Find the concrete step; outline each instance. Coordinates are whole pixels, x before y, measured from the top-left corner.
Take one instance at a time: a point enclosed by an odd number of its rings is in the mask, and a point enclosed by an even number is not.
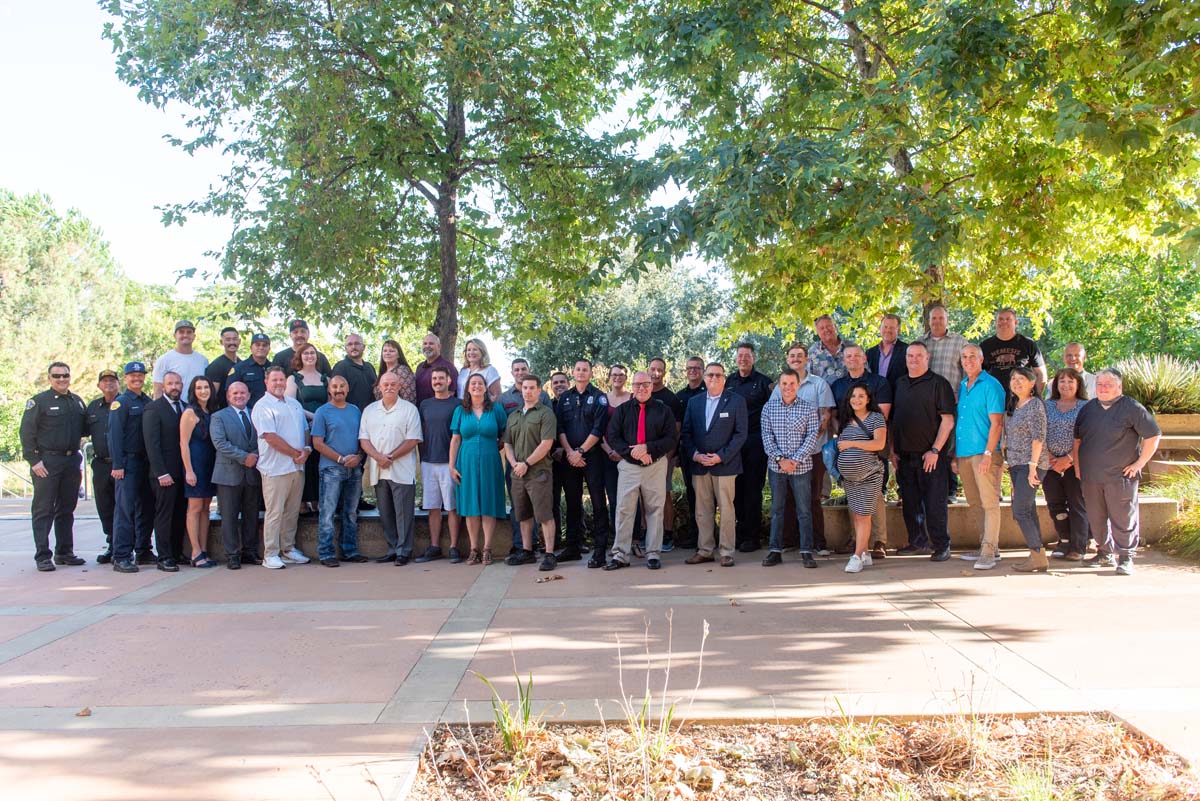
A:
[[[1194,435],[1163,435],[1160,440],[1156,457],[1163,460],[1200,460],[1200,436]]]
[[[1140,500],[1141,539],[1144,544],[1157,542],[1167,534],[1167,524],[1178,512],[1178,504],[1172,499],[1143,496]],[[953,547],[965,549],[978,546],[982,529],[982,510],[963,504],[949,506],[949,525]],[[361,553],[372,558],[386,553],[386,542],[377,511],[359,513],[359,543]],[[847,506],[824,506],[826,538],[831,547],[848,540],[851,530],[851,514]],[[1012,517],[1010,503],[1002,503],[1000,542],[1002,548],[1019,548],[1025,544],[1019,529]],[[307,555],[315,557],[317,553],[317,518],[300,518],[297,536],[298,547]],[[901,508],[896,503],[889,503],[887,513],[889,545],[895,547],[905,544],[907,539]],[[493,552],[499,559],[507,554],[511,541],[511,528],[507,521],[498,521],[493,540]],[[422,510],[418,510],[415,523],[415,554],[420,554],[429,544],[428,518]],[[224,559],[224,553],[220,540],[220,519],[214,513],[208,546],[209,554],[216,559]],[[1055,540],[1054,530],[1044,500],[1038,499],[1038,511],[1043,536],[1048,543]],[[460,536],[460,548],[467,549],[465,526]],[[442,547],[447,547],[444,527]],[[768,528],[764,519],[764,542]]]
[[[1147,477],[1161,477],[1185,470],[1200,472],[1200,460],[1174,460],[1159,458],[1154,458],[1147,464],[1145,472]]]

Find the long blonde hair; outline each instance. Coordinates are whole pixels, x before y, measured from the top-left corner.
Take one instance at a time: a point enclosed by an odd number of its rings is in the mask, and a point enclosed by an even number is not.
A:
[[[466,348],[473,343],[479,349],[481,354],[479,368],[482,369],[490,366],[490,359],[487,348],[483,341],[478,338],[471,338],[464,344],[463,359],[463,369],[469,369],[469,365],[466,355]]]

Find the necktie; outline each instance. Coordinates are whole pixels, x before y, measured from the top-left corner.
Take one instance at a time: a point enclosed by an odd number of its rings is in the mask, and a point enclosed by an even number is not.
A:
[[[178,418],[182,414],[180,405],[177,401],[172,401],[171,404],[174,411]]]
[[[244,409],[240,411],[239,416],[247,438],[253,438],[251,425]]]
[[[637,433],[636,444],[646,444],[646,408],[645,404],[639,404],[640,407],[637,428]]]

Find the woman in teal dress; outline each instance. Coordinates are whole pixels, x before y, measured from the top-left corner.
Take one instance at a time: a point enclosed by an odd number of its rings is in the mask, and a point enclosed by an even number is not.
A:
[[[456,499],[457,513],[465,519],[470,540],[470,555],[467,563],[490,565],[493,560],[491,547],[496,520],[507,516],[503,467],[500,455],[500,438],[507,422],[503,407],[493,404],[485,379],[480,373],[470,376],[461,406],[454,411],[451,422],[450,460],[453,478],[457,484]],[[484,537],[480,548],[480,529]]]

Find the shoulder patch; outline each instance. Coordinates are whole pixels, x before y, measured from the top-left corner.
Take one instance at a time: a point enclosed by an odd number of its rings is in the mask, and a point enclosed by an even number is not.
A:
[[[110,407],[110,411],[114,411],[121,408],[121,404],[119,400],[114,400]]]
[[[603,406],[608,405],[607,395],[601,394],[598,397],[598,403]]]
[[[236,367],[230,367],[226,375],[233,375],[235,371]]]
[[[25,407],[26,410],[32,409],[36,404],[34,400],[33,399],[29,399]]]

